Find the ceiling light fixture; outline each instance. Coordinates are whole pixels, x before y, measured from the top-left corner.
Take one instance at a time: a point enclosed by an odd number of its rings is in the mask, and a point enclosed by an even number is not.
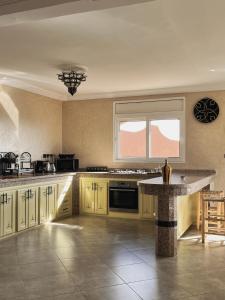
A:
[[[86,81],[86,77],[87,77],[84,72],[78,71],[74,71],[70,70],[72,71],[62,71],[62,73],[60,74],[58,74],[58,79],[61,80],[68,89],[68,92],[73,96],[77,91],[78,86],[79,86],[82,81]]]

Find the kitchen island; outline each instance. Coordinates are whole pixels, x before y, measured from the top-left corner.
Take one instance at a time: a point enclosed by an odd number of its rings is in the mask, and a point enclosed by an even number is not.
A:
[[[182,200],[181,196],[190,195],[202,190],[203,189],[210,189],[210,187],[213,183],[216,172],[213,170],[174,170],[169,184],[164,184],[161,176],[160,177],[139,181],[139,185],[143,193],[157,196],[156,207],[156,219],[155,223],[156,229],[156,253],[158,256],[171,257],[177,255],[177,202]]]

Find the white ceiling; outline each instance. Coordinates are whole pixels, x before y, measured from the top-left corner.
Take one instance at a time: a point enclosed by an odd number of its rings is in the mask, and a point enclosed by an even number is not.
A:
[[[87,99],[113,96],[153,94],[161,93],[225,89],[225,20],[224,16],[225,6],[225,0],[157,0],[149,2],[97,11],[93,11],[7,26],[0,28],[0,83],[17,87],[61,100],[74,99]],[[57,80],[56,74],[65,66],[77,64],[84,66],[88,69],[87,73],[88,77],[86,82],[82,83],[74,97],[70,97],[62,83]]]

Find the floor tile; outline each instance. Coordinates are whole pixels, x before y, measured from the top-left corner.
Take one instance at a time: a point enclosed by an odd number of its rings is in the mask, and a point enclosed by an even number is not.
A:
[[[119,285],[117,286],[116,286],[104,288],[92,290],[91,292],[85,294],[87,300],[129,300],[138,300],[142,299],[138,296],[137,296],[135,292],[130,289],[127,285]]]
[[[14,299],[17,297],[23,297],[25,294],[25,289],[23,281],[18,279],[19,280],[8,280],[10,279],[4,280],[3,277],[0,281],[0,299],[8,300],[9,299]]]
[[[115,267],[120,266],[131,265],[129,264],[140,263],[144,261],[134,254],[128,251],[124,251],[120,253],[110,254],[105,253],[105,255],[101,257],[101,260],[106,264],[109,266]]]
[[[21,276],[23,280],[34,278],[42,278],[47,277],[53,275],[64,274],[67,272],[66,271],[63,265],[60,261],[55,261],[53,262],[44,262],[36,263],[24,264],[20,266],[21,272]]]
[[[158,276],[157,271],[145,263],[139,263],[141,264],[136,264],[118,267],[114,267],[111,269],[127,283],[132,282],[144,280],[155,278]]]
[[[171,284],[168,282],[160,279],[151,279],[153,280],[141,281],[129,284],[129,286],[144,300],[156,300],[161,299],[174,300],[178,300],[182,298],[189,297],[191,296],[191,294],[175,283],[176,284]]]
[[[53,275],[55,276],[50,276],[42,278],[37,278],[24,281],[25,287],[25,291],[26,295],[36,297],[51,297],[64,294],[67,293],[72,293],[79,292],[79,288],[75,287],[74,283],[72,279],[69,275]]]

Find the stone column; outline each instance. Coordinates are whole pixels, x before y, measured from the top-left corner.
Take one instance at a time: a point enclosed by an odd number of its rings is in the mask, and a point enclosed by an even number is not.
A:
[[[169,195],[169,193],[158,193],[158,199],[156,202],[156,227],[155,225],[156,231],[156,255],[166,257],[171,257],[177,255],[177,198],[173,195]]]

